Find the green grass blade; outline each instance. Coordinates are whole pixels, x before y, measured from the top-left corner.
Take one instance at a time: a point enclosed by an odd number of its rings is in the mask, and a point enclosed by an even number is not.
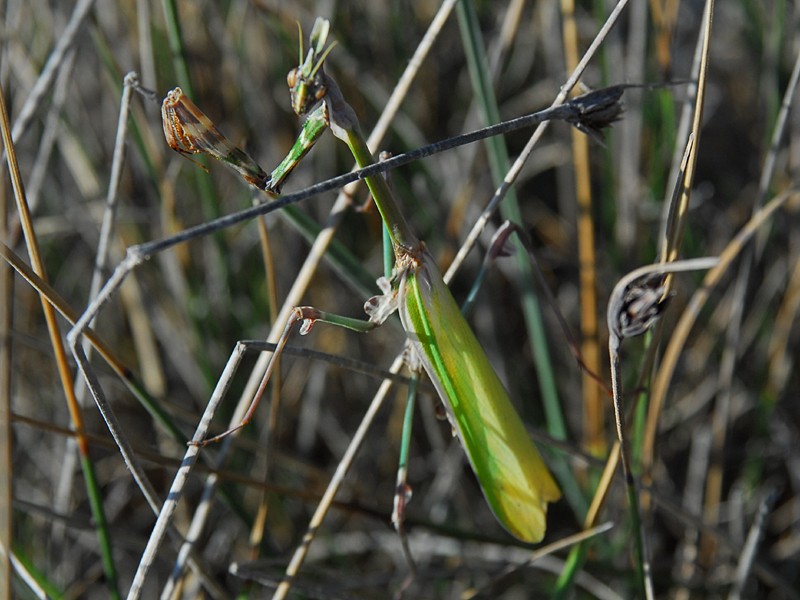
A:
[[[91,508],[100,547],[100,551],[110,596],[114,598],[120,598],[118,575],[113,555],[111,537],[103,506],[103,495],[97,479],[93,464],[87,456],[81,456],[81,464],[85,480],[87,493]]]

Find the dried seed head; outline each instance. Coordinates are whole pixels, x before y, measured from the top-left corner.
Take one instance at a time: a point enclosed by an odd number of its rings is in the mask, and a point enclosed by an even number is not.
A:
[[[667,292],[664,284],[665,276],[659,273],[652,276],[643,278],[635,281],[626,288],[618,308],[614,325],[615,332],[621,339],[640,335],[646,332],[658,319],[662,315],[672,297]]]
[[[565,119],[571,124],[600,143],[604,144],[600,132],[621,118],[624,108],[621,99],[624,90],[630,86],[622,85],[617,85],[589,92],[574,98],[566,105],[574,109],[574,115]]]

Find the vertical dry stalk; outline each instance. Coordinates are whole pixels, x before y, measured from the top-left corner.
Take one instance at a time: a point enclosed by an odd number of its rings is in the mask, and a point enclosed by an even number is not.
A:
[[[594,225],[592,215],[592,203],[588,137],[573,129],[571,133],[576,186],[576,201],[578,206],[577,227],[577,237],[579,264],[580,297],[581,353],[588,370],[594,373],[601,373],[598,333]],[[583,447],[595,456],[603,456],[607,449],[604,427],[604,409],[600,386],[591,376],[582,372],[583,413],[584,417]],[[574,0],[562,0],[564,47],[568,72],[574,70],[579,61],[577,25],[575,19]]]

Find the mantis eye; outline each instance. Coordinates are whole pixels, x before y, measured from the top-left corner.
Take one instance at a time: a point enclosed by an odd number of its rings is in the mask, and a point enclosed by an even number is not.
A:
[[[297,80],[297,68],[293,68],[287,75],[287,84],[290,89],[292,89],[295,87]]]

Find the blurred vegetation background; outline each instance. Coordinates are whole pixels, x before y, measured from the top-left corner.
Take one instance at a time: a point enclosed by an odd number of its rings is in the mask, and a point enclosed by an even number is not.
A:
[[[330,18],[336,46],[326,64],[369,132],[440,7],[430,0],[394,2],[149,1],[121,2],[4,1],[0,81],[14,131],[14,143],[49,283],[78,314],[87,307],[112,166],[124,75],[132,70],[159,99],[176,86],[269,172],[288,152],[303,122],[291,112],[285,74],[298,63],[298,23],[307,36],[316,15]],[[800,380],[796,371],[800,282],[797,201],[790,198],[711,292],[681,353],[659,414],[654,454],[648,456],[645,438],[652,367],[642,359],[651,346],[662,351],[704,273],[680,275],[659,336],[626,341],[622,361],[635,470],[650,465],[640,490],[656,595],[663,598],[800,597]],[[142,264],[100,313],[94,329],[171,419],[181,435],[171,436],[100,357],[91,359],[104,390],[162,503],[206,403],[237,340],[265,339],[336,197],[329,193],[299,205],[304,221],[273,214],[264,219],[272,255],[266,265],[255,220],[178,246]],[[37,586],[52,597],[105,598],[128,589],[156,520],[114,444],[71,359],[112,552],[105,562],[66,403],[37,291],[7,268],[2,274],[4,436],[3,544],[10,542],[18,567],[4,570],[3,592],[29,599]],[[608,382],[606,303],[615,282],[631,269],[657,260],[664,207],[676,183],[674,166],[687,141],[678,124],[695,88],[684,84],[625,92],[626,111],[599,145],[558,122],[548,128],[514,186],[523,225],[534,241],[539,265],[591,368]],[[269,402],[264,402],[223,465],[212,465],[220,447],[207,448],[187,484],[173,523],[185,534],[210,470],[221,480],[195,549],[199,570],[187,570],[174,594],[180,597],[266,596],[280,578],[380,381],[336,363],[287,355],[284,359],[279,418],[267,441]],[[610,485],[599,519],[615,523],[574,556],[565,548],[501,577],[530,554],[497,525],[447,424],[436,420],[437,400],[423,381],[411,447],[407,531],[419,572],[405,595],[419,598],[504,597],[630,598],[639,595],[629,513],[621,475]],[[797,190],[800,126],[794,109],[771,155],[772,135],[800,48],[798,4],[790,0],[734,0],[716,5],[698,161],[681,256],[718,255],[764,201]],[[613,8],[613,1],[509,2],[471,2],[475,23],[454,12],[447,18],[376,151],[399,153],[487,124],[468,68],[465,30],[479,39],[502,120],[548,107]],[[470,321],[566,493],[549,511],[546,544],[580,531],[616,437],[611,401],[604,389],[581,372],[535,278],[522,278],[514,260],[504,259],[491,271]],[[409,569],[390,521],[406,393],[402,384],[380,411],[294,585],[297,598],[382,598],[401,593]],[[134,93],[105,279],[130,245],[164,237],[264,199],[221,164],[201,159],[208,172],[170,150],[164,140],[158,103]],[[580,80],[587,87],[691,80],[704,3],[674,0],[632,1]],[[484,145],[474,144],[393,171],[390,180],[413,226],[445,269],[498,184]],[[346,267],[327,254],[297,302],[356,317],[382,271],[380,219],[359,187],[334,239],[354,257]],[[288,343],[387,368],[404,345],[399,321],[364,336],[321,325]],[[353,161],[345,147],[327,133],[287,182],[285,194],[349,170]],[[457,301],[465,299],[500,217],[495,217],[451,286]],[[11,186],[2,186],[4,244],[28,262]],[[166,540],[156,556],[142,596],[159,595],[173,567],[179,545]],[[221,432],[257,358],[248,353],[214,424]],[[530,339],[531,306],[539,299],[545,344]],[[515,158],[531,135],[526,130],[505,137],[509,155]],[[265,519],[258,543],[248,541],[259,518]],[[774,160],[774,176],[762,175],[768,156]],[[228,572],[236,561],[250,578]]]

